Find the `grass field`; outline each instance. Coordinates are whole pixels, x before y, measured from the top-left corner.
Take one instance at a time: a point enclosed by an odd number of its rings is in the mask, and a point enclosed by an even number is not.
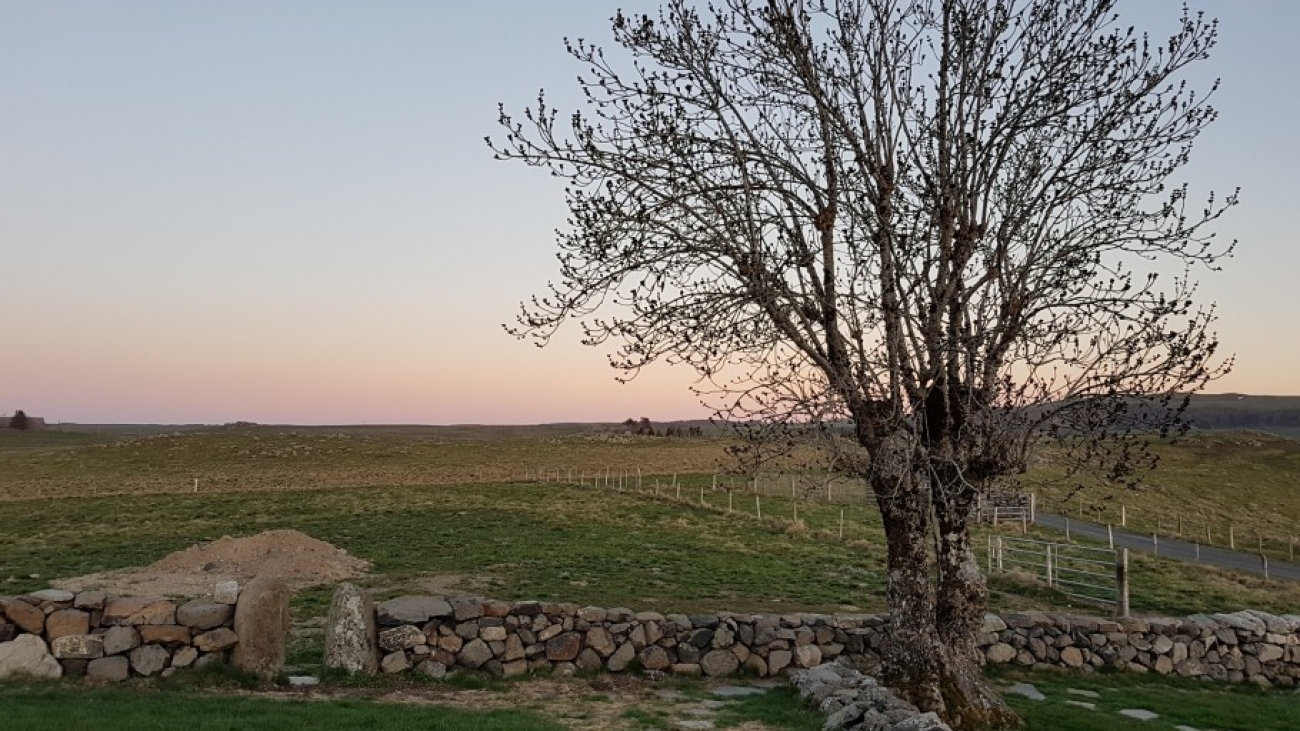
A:
[[[837,502],[764,493],[760,520],[752,493],[713,491],[713,472],[726,466],[721,438],[671,439],[621,438],[560,426],[540,430],[483,428],[220,429],[161,434],[0,432],[0,595],[42,588],[55,578],[143,565],[197,542],[279,528],[298,529],[373,563],[361,583],[382,596],[449,586],[501,599],[543,599],[666,611],[876,611],[884,609],[883,533],[873,506],[842,497]],[[223,713],[211,710],[214,697],[199,691],[161,696],[150,689],[96,691],[0,685],[0,728],[65,728],[86,724],[85,708],[124,719],[121,727],[190,728],[275,728],[290,724],[324,727],[487,729],[668,729],[676,716],[658,698],[584,686],[579,678],[562,703],[507,699],[507,709],[483,703],[533,692],[527,684],[466,690],[477,701],[381,686],[324,703],[242,696]],[[1153,506],[1195,504],[1208,519],[1254,515],[1277,531],[1299,519],[1291,478],[1299,473],[1297,444],[1254,434],[1200,435],[1166,454],[1166,471],[1152,476],[1150,493],[1125,493],[1131,525]],[[1137,613],[1182,614],[1251,608],[1293,613],[1300,609],[1300,587],[1136,555],[1132,558],[1132,606]],[[1107,704],[1147,708],[1192,726],[1269,730],[1293,696],[1077,676],[1045,676],[1033,681],[1051,698],[1073,688],[1107,687]],[[717,725],[756,731],[818,729],[822,720],[781,691],[718,711]],[[1032,729],[1174,728],[1107,715],[1081,715],[1076,708],[1013,699]],[[320,661],[319,626],[331,588],[302,591],[294,600],[296,636],[290,661],[311,672]],[[998,575],[992,581],[994,609],[1055,609],[1094,612],[1039,584]],[[1031,477],[1047,510],[1064,494],[1048,461]],[[593,475],[630,475],[623,489],[593,486]],[[705,691],[688,683],[671,687],[690,702]],[[69,693],[94,702],[73,705]],[[642,490],[630,489],[640,468]],[[1215,488],[1231,479],[1231,492]]]
[[[824,716],[801,703],[791,687],[770,685],[764,694],[721,700],[711,692],[717,681],[691,680],[649,681],[623,677],[587,677],[470,683],[401,683],[389,678],[369,686],[321,687],[310,690],[264,689],[254,691],[199,684],[178,687],[141,680],[131,686],[88,690],[68,683],[0,683],[0,731],[32,731],[91,727],[112,731],[142,728],[211,731],[275,729],[287,727],[454,731],[673,731],[681,721],[707,719],[720,729],[736,728],[745,731],[819,731]],[[1037,701],[1012,693],[1006,698],[1026,722],[1025,731],[1175,731],[1181,726],[1259,731],[1294,731],[1295,692],[1122,674],[1027,673],[995,669],[992,680],[1005,691],[1016,684],[1029,683],[1046,697]],[[1159,717],[1141,722],[1118,713],[1126,708],[1151,711]]]
[[[1128,528],[1140,533],[1179,537],[1227,548],[1231,526],[1237,550],[1257,552],[1261,545],[1271,557],[1287,559],[1300,547],[1300,441],[1258,432],[1212,432],[1195,434],[1175,445],[1155,448],[1162,461],[1158,469],[1142,475],[1140,490],[1097,484],[1075,491],[1075,481],[1061,477],[1064,469],[1052,461],[1050,453],[1024,479],[1025,487],[1039,494],[1039,509],[1118,526],[1126,519]]]
[[[125,496],[0,502],[0,593],[27,591],[45,586],[50,579],[151,563],[171,552],[225,535],[248,535],[276,528],[293,528],[334,544],[374,564],[366,585],[391,592],[420,590],[431,577],[502,600],[530,598],[659,610],[807,611],[872,611],[884,608],[883,532],[872,506],[800,502],[798,523],[793,521],[795,504],[788,498],[763,497],[764,520],[756,519],[751,496],[738,494],[734,513],[726,510],[727,493],[705,491],[706,506],[698,506],[700,477],[688,480],[680,503],[665,487],[657,500],[648,487],[641,493],[555,484],[454,485],[224,494]],[[1300,586],[1250,579],[1161,559],[1134,558],[1132,603],[1136,611],[1178,613],[1233,610],[1248,606],[1275,611],[1293,611],[1300,603]],[[994,605],[1000,609],[1071,608],[1069,600],[1043,587],[994,577]],[[307,594],[300,601],[322,605],[325,597]],[[844,538],[839,535],[840,510],[845,513]]]
[[[245,429],[218,429],[125,437],[52,431],[24,433],[0,429],[0,500],[114,494],[160,494],[192,491],[196,478],[201,492],[300,490],[327,487],[362,487],[448,484],[518,480],[541,471],[576,470],[579,474],[640,469],[644,474],[709,473],[722,467],[726,442],[717,438],[638,438],[599,432],[580,433],[577,427],[498,428],[488,427],[445,429],[429,427],[362,427],[343,430],[261,427]]]
[[[373,562],[371,587],[412,591],[429,577],[453,577],[467,589],[504,599],[536,598],[659,609],[869,611],[883,608],[883,534],[873,505],[764,495],[760,522],[752,494],[713,492],[712,472],[725,464],[721,438],[630,438],[563,425],[548,427],[362,427],[347,429],[222,428],[141,436],[0,430],[0,519],[0,593],[42,588],[51,579],[144,564],[200,541],[293,527]],[[1196,438],[1170,451],[1150,495],[1132,493],[1155,503],[1195,499],[1205,513],[1227,515],[1238,506],[1252,506],[1278,527],[1297,514],[1300,497],[1286,488],[1300,471],[1300,444],[1249,433]],[[1139,612],[1180,614],[1251,607],[1284,612],[1300,608],[1300,588],[1159,559],[1134,557],[1132,608]],[[1041,586],[994,577],[994,605],[1000,609],[1073,608],[1068,600]],[[619,474],[643,473],[641,493],[593,487],[593,474]],[[502,482],[540,473],[584,480],[584,484]],[[1049,484],[1050,462],[1036,473],[1047,508],[1059,487]],[[1246,485],[1230,493],[1214,490],[1215,476],[1233,476]],[[34,490],[71,496],[30,499]]]

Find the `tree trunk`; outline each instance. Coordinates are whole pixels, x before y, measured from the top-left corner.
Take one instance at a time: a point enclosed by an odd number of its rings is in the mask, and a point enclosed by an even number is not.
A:
[[[1015,728],[1022,722],[983,678],[977,640],[987,606],[988,589],[970,540],[970,518],[976,495],[972,487],[963,485],[940,491],[934,506],[937,530],[938,570],[936,628],[946,656],[941,681],[941,689],[948,711],[946,718],[955,729],[984,729]]]
[[[957,731],[1016,728],[1022,722],[983,679],[976,642],[987,600],[987,588],[970,543],[968,524],[972,494],[939,495],[932,505],[931,482],[904,458],[911,444],[891,436],[876,452],[872,481],[887,538],[888,602],[891,613],[890,635],[882,647],[882,679],[889,687],[923,711],[933,711]],[[932,558],[931,546],[938,548],[937,563]],[[937,519],[938,541],[931,540]]]

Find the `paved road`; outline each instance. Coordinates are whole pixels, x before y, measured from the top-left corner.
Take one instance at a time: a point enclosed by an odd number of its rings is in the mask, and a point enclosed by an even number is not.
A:
[[[1258,555],[1201,545],[1186,541],[1160,537],[1157,544],[1150,535],[1144,536],[1120,530],[1113,530],[1115,547],[1180,559],[1189,562],[1199,562],[1227,569],[1264,575],[1263,563]],[[1108,540],[1107,527],[1070,518],[1069,523],[1071,536],[1081,536],[1104,543]],[[1270,579],[1284,579],[1300,582],[1300,565],[1269,559],[1268,564],[1268,574]],[[1057,515],[1037,513],[1035,523],[1044,527],[1064,532],[1067,519]]]

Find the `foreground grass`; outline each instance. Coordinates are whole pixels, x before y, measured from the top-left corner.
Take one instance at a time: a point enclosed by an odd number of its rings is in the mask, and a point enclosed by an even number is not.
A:
[[[162,692],[134,689],[89,689],[52,685],[0,685],[0,731],[60,731],[73,728],[94,728],[100,731],[135,731],[139,729],[183,729],[187,731],[276,731],[287,728],[363,728],[375,731],[561,731],[565,728],[536,713],[516,710],[471,711],[447,706],[436,707],[381,703],[366,699],[347,699],[328,702],[272,699],[252,696],[206,695],[172,691]]]
[[[0,684],[0,731],[93,727],[109,731],[140,728],[221,731],[228,729],[278,729],[294,725],[310,728],[422,729],[453,731],[489,731],[585,729],[641,731],[674,729],[704,701],[715,701],[709,681],[675,680],[664,683],[624,678],[613,684],[599,676],[562,681],[515,681],[493,690],[503,710],[483,710],[483,698],[447,684],[432,684],[392,696],[380,678],[376,688],[322,686],[316,700],[303,700],[295,694],[262,697],[256,693],[202,692],[174,688],[164,692],[145,684],[114,688],[88,689],[65,683]],[[1028,673],[996,668],[992,677],[995,684],[1005,689],[1016,683],[1030,683],[1048,698],[1040,702],[1009,693],[1007,700],[1026,721],[1025,731],[1090,731],[1097,729],[1172,731],[1180,726],[1235,729],[1239,731],[1294,731],[1296,693],[1129,674]],[[725,700],[709,716],[719,729],[742,727],[770,731],[817,731],[824,716],[802,702],[790,686],[777,686],[763,694]],[[1119,715],[1123,709],[1143,709],[1160,715],[1155,720],[1141,721]],[[1092,704],[1093,708],[1067,704],[1067,700]]]
[[[1198,728],[1230,728],[1239,731],[1295,731],[1300,713],[1300,700],[1293,691],[1265,691],[1249,686],[1126,674],[1077,675],[1060,673],[1034,674],[999,672],[995,676],[1003,687],[1019,682],[1029,682],[1048,698],[1044,701],[1034,701],[1019,695],[1006,695],[1007,701],[1027,721],[1027,731],[1091,731],[1098,729],[1121,731],[1171,731],[1180,725]],[[1121,716],[1119,710],[1142,709],[1158,713],[1160,718],[1144,721]],[[1070,704],[1065,701],[1095,703],[1095,710]],[[1070,689],[1094,692],[1098,697],[1071,694]]]

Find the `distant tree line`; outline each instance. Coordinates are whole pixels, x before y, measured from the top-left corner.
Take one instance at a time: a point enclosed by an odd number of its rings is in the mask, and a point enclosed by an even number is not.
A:
[[[15,429],[22,431],[26,431],[30,426],[30,422],[28,417],[23,410],[20,409],[15,411],[9,420],[9,427]]]
[[[665,437],[703,437],[703,428],[698,426],[680,427],[668,425],[659,430],[655,429],[651,421],[647,417],[642,417],[638,420],[629,418],[623,422],[624,427],[631,433],[639,435]]]

